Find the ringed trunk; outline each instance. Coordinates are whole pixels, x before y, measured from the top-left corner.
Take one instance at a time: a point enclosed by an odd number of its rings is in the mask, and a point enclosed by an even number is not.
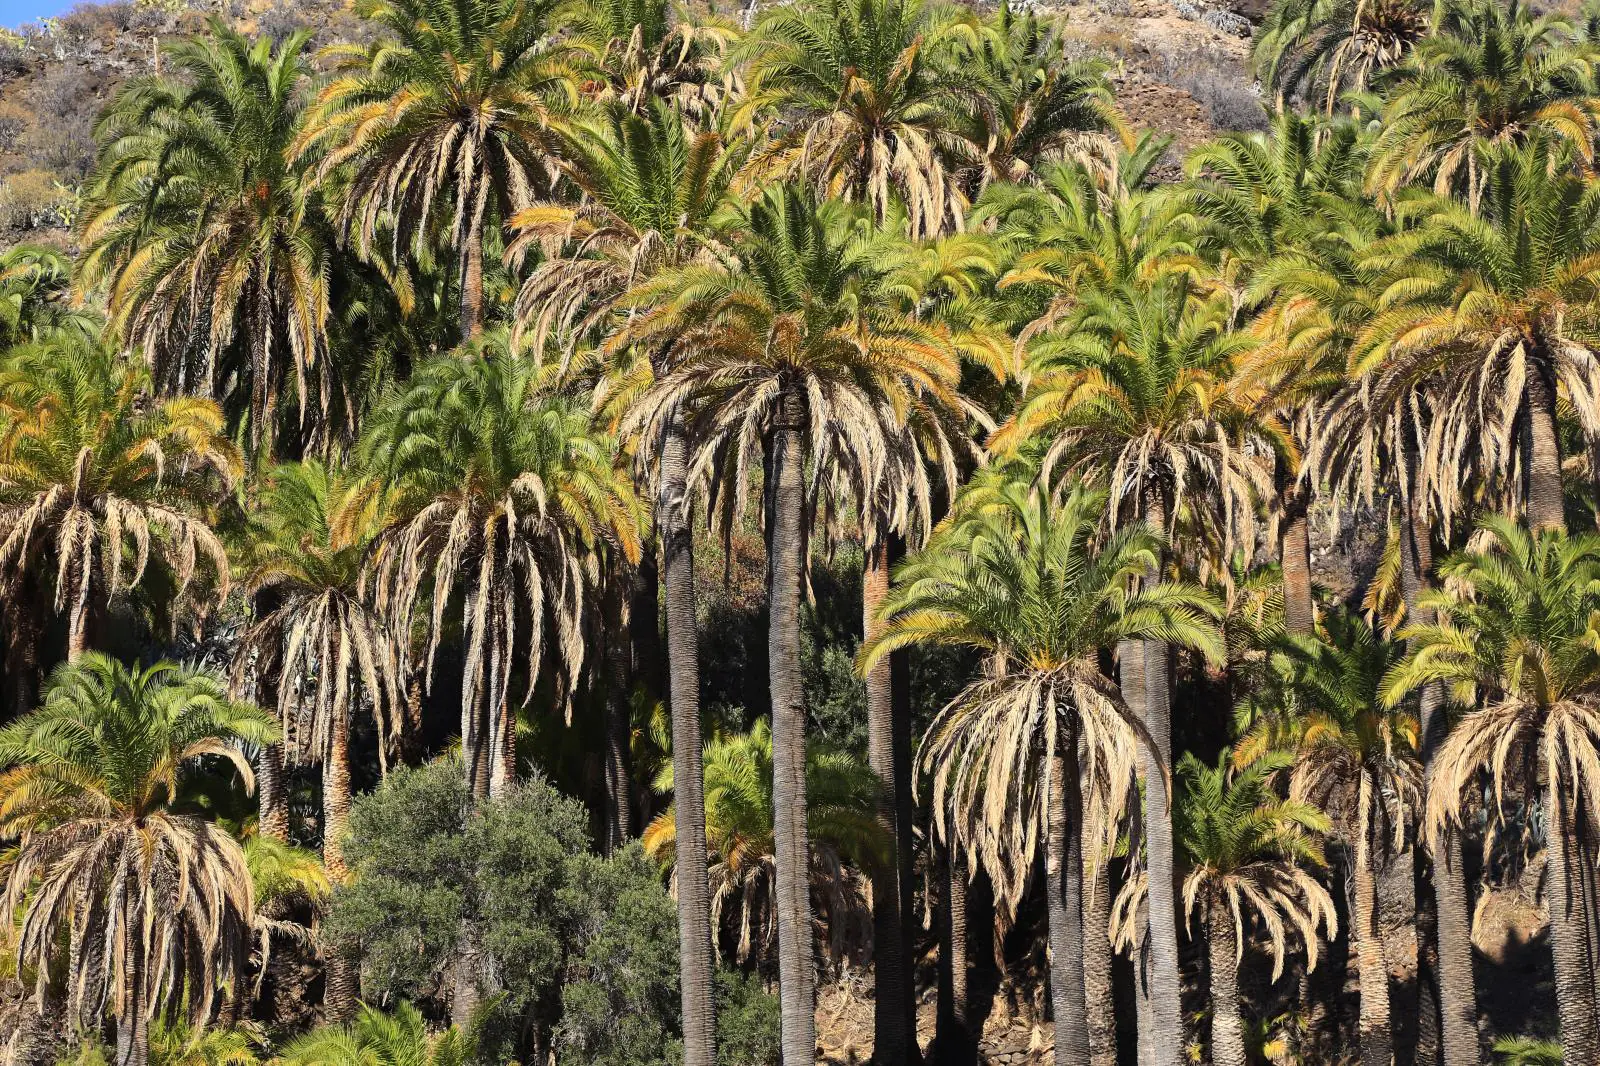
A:
[[[470,340],[481,334],[483,327],[483,221],[484,205],[481,201],[476,206],[462,252],[461,289],[461,329],[463,337]]]
[[[713,982],[715,959],[711,926],[705,812],[697,625],[684,428],[681,413],[674,414],[665,428],[655,520],[661,540],[661,571],[664,587],[674,783],[677,902],[680,942],[680,978],[685,1066],[715,1066],[716,1052]]]
[[[1048,933],[1050,949],[1050,989],[1055,1028],[1054,1060],[1057,1066],[1082,1066],[1091,1056],[1084,973],[1082,887],[1083,859],[1080,779],[1076,729],[1069,729],[1057,741],[1057,751],[1049,761],[1049,788],[1046,860]]]
[[[1526,395],[1531,443],[1527,477],[1527,511],[1530,528],[1536,531],[1564,528],[1564,507],[1559,440],[1555,417],[1556,390],[1547,361],[1543,359],[1530,360],[1526,386]]]
[[[897,772],[893,673],[895,656],[882,658],[866,678],[866,691],[869,764],[880,781],[877,817],[889,846],[887,858],[871,870],[873,901],[873,958],[875,977],[873,1061],[880,1066],[898,1066],[917,1058],[909,961],[901,903],[901,882],[910,843],[899,835],[899,792],[910,784]],[[871,640],[878,632],[878,609],[889,589],[890,555],[886,531],[879,530],[866,557],[863,578],[863,640]],[[957,878],[952,873],[952,893]]]
[[[1575,812],[1571,808],[1571,794],[1557,766],[1552,765],[1546,788],[1546,807],[1549,819],[1547,858],[1547,903],[1556,982],[1556,1000],[1563,1057],[1566,1066],[1584,1066],[1600,1061],[1600,1038],[1597,1027],[1593,970],[1596,962],[1590,956],[1587,914],[1576,870]]]
[[[803,397],[791,387],[783,397],[781,413],[770,437],[773,482],[769,561],[769,675],[772,712],[776,886],[783,1066],[813,1066],[816,1047],[813,942],[809,889],[810,858],[805,771],[805,707],[801,673],[800,610],[804,541],[802,526],[804,515],[802,433],[805,415]]]
[[[1309,491],[1296,480],[1280,488],[1284,514],[1280,536],[1280,556],[1284,594],[1284,620],[1286,631],[1292,635],[1310,635],[1314,625],[1314,607],[1309,552]]]
[[[349,716],[341,713],[333,723],[328,755],[323,767],[324,832],[323,847],[324,864],[331,880],[339,884],[348,879],[349,871],[343,855],[342,844],[351,805],[351,794],[349,764]],[[343,948],[332,945],[325,960],[324,981],[324,1014],[327,1021],[341,1023],[352,1017],[359,994],[359,967]]]
[[[1109,936],[1112,893],[1109,858],[1098,845],[1094,848],[1084,847],[1083,874],[1086,887],[1084,902],[1084,979],[1091,1052],[1089,1061],[1092,1066],[1117,1066],[1118,1048],[1113,979],[1113,952]]]
[[[1392,1066],[1393,1056],[1387,964],[1380,935],[1371,816],[1373,806],[1378,800],[1377,791],[1369,773],[1363,771],[1359,787],[1357,840],[1353,876],[1355,900],[1354,931],[1359,979],[1359,1029],[1362,1066]]]
[[[625,591],[620,575],[615,573],[603,605],[606,619],[605,646],[607,674],[605,775],[608,795],[607,852],[618,850],[634,835],[634,804],[631,759],[632,724],[629,681],[631,650],[622,608]]]
[[[1213,899],[1209,903],[1208,928],[1209,977],[1212,1008],[1211,1059],[1213,1066],[1246,1066],[1247,1061],[1238,985],[1235,924],[1231,910],[1223,900]]]

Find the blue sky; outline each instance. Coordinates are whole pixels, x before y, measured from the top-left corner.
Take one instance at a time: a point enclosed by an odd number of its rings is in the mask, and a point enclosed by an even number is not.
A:
[[[0,0],[0,26],[15,27],[21,24],[41,17],[60,14],[70,9],[77,0]]]

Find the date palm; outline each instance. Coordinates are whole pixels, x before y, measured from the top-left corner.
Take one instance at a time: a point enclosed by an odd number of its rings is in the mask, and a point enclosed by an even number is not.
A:
[[[1294,752],[1289,798],[1311,803],[1334,819],[1335,832],[1349,847],[1354,896],[1352,924],[1360,982],[1360,1052],[1364,1066],[1379,1066],[1392,1060],[1393,1048],[1387,968],[1378,917],[1377,872],[1403,849],[1420,813],[1422,782],[1417,721],[1411,710],[1385,700],[1385,676],[1400,661],[1401,646],[1378,635],[1359,615],[1333,611],[1325,616],[1317,636],[1289,636],[1277,662],[1290,697],[1284,713],[1263,716],[1235,750],[1235,760],[1243,765],[1276,747]]]
[[[74,301],[72,264],[69,257],[54,249],[38,245],[19,244],[0,253],[0,348],[39,341],[54,330],[71,329],[86,334],[98,332],[98,317]]]
[[[1264,88],[1275,96],[1281,111],[1286,97],[1321,95],[1325,112],[1331,115],[1344,95],[1364,92],[1376,77],[1402,63],[1430,30],[1430,6],[1418,0],[1282,0],[1271,5],[1259,31],[1253,35],[1252,62]]]
[[[883,276],[809,193],[782,185],[771,188],[744,213],[735,245],[739,261],[666,272],[629,297],[641,310],[623,337],[630,344],[666,350],[665,368],[628,417],[629,434],[649,443],[661,440],[663,428],[685,412],[695,452],[689,467],[694,481],[706,476],[714,482],[713,510],[730,517],[742,512],[751,469],[767,472],[763,511],[768,538],[770,618],[769,649],[777,807],[777,881],[785,1063],[811,1062],[815,1041],[809,905],[804,878],[809,867],[804,772],[804,698],[800,683],[800,597],[806,561],[803,525],[835,469],[859,470],[858,485],[877,486],[894,438],[904,430],[904,413],[928,401],[948,411],[960,408],[953,391],[960,373],[955,354],[942,332],[902,314],[877,290]]]
[[[616,471],[611,442],[592,428],[588,415],[575,401],[544,388],[539,366],[510,347],[499,331],[486,335],[477,348],[487,359],[435,358],[386,398],[371,422],[364,450],[372,475],[394,488],[393,522],[377,540],[374,557],[376,608],[394,632],[404,632],[426,605],[425,686],[431,686],[437,649],[458,588],[465,655],[461,697],[461,738],[475,795],[498,795],[514,781],[516,721],[511,702],[513,673],[520,657],[526,672],[526,701],[539,679],[548,642],[554,644],[567,689],[584,667],[582,616],[595,576],[585,567],[593,545],[605,540],[637,559],[637,514],[632,490]],[[409,649],[401,644],[399,675],[409,674]]]
[[[133,670],[97,653],[55,671],[41,707],[0,731],[0,832],[19,842],[3,863],[5,914],[19,918],[16,943],[19,960],[37,970],[36,1003],[42,1007],[51,966],[65,963],[69,1010],[82,1024],[97,1025],[106,1014],[116,1020],[116,1066],[143,1066],[149,1055],[149,1023],[167,1011],[181,1013],[195,1030],[208,1024],[218,988],[243,982],[255,910],[249,873],[238,843],[213,823],[179,810],[184,780],[206,761],[229,761],[249,788],[253,774],[240,748],[272,739],[272,720],[258,709],[229,700],[220,681],[167,663]]]
[[[1101,540],[1098,530],[1108,502],[1102,493],[1076,488],[1057,503],[1033,478],[1014,469],[981,480],[960,497],[954,514],[926,549],[907,560],[882,608],[883,627],[862,652],[862,670],[896,649],[919,643],[973,648],[989,658],[984,677],[967,685],[936,717],[923,740],[920,762],[933,778],[931,805],[938,832],[987,869],[1000,899],[1015,908],[1034,867],[1041,838],[1045,848],[1056,1063],[1087,1062],[1091,1053],[1083,968],[1084,834],[1080,780],[1090,781],[1102,824],[1115,823],[1140,747],[1151,748],[1155,741],[1100,667],[1099,653],[1125,640],[1158,639],[1220,656],[1214,605],[1206,593],[1186,585],[1140,583],[1159,557],[1159,537],[1145,528],[1128,528]]]
[[[1600,187],[1579,177],[1566,150],[1537,137],[1526,147],[1503,146],[1489,153],[1478,212],[1452,199],[1428,197],[1407,206],[1421,223],[1373,248],[1378,270],[1392,272],[1380,311],[1358,337],[1352,360],[1352,375],[1365,378],[1370,404],[1379,410],[1401,406],[1409,396],[1426,389],[1431,413],[1421,447],[1440,510],[1448,515],[1465,509],[1470,472],[1477,471],[1477,494],[1509,508],[1522,506],[1535,528],[1550,528],[1564,524],[1561,443],[1556,421],[1557,404],[1565,400],[1590,437],[1600,430],[1600,370],[1594,355],[1600,329],[1594,310],[1600,269]]]
[[[1018,15],[1008,3],[1002,3],[994,15],[983,23],[976,45],[958,53],[955,63],[970,68],[975,84],[969,107],[959,114],[968,152],[976,159],[978,191],[995,181],[1024,182],[1033,177],[1039,166],[1079,152],[1113,155],[1112,145],[1123,127],[1110,86],[1108,64],[1096,59],[1067,60],[1063,54],[1063,41],[1058,25],[1031,12]]]
[[[425,1018],[412,1004],[402,1001],[389,1012],[362,1003],[356,1018],[348,1025],[323,1027],[299,1037],[287,1044],[275,1062],[285,1066],[466,1066],[476,1060],[477,1036],[452,1026],[441,1034],[431,1034]]]
[[[737,932],[735,957],[743,965],[770,956],[776,933],[774,894],[775,866],[772,733],[766,719],[760,719],[748,733],[717,737],[704,750],[707,833],[711,851],[712,913],[716,928]],[[809,834],[813,846],[810,891],[823,916],[819,927],[828,933],[830,950],[837,956],[860,930],[868,914],[860,873],[882,859],[886,841],[876,817],[879,783],[870,767],[850,753],[809,745],[806,758]],[[676,872],[676,814],[670,808],[652,820],[641,839],[646,852]],[[674,791],[673,770],[669,762],[654,782],[657,793]]]
[[[13,351],[0,365],[0,582],[15,593],[27,579],[54,579],[53,609],[67,618],[69,659],[84,654],[111,599],[141,583],[153,555],[169,566],[176,582],[175,599],[203,612],[207,602],[192,586],[206,567],[216,579],[218,602],[226,595],[229,574],[225,549],[208,522],[207,512],[240,473],[238,454],[223,435],[222,414],[212,401],[197,398],[151,399],[148,372],[75,333],[62,333],[42,343]]]
[[[309,33],[294,33],[275,46],[269,37],[253,42],[214,20],[205,35],[166,46],[162,73],[135,79],[120,90],[96,125],[99,154],[85,204],[83,282],[105,286],[112,333],[146,355],[162,388],[211,396],[226,404],[233,418],[248,423],[252,448],[273,450],[280,429],[293,433],[324,429],[343,398],[330,369],[327,342],[330,258],[324,232],[288,154],[301,129],[311,67],[303,54]],[[297,420],[279,425],[284,409],[297,410]]]
[[[484,256],[494,230],[550,185],[551,120],[570,109],[575,90],[570,55],[554,34],[551,18],[557,0],[371,0],[362,12],[380,31],[371,44],[335,47],[336,72],[319,94],[294,149],[338,208],[335,218],[365,259],[389,241],[396,253],[404,245],[423,261],[438,230],[457,259],[461,333],[470,339],[484,324]]]
[[[577,205],[562,199],[545,199],[512,217],[512,261],[538,258],[516,297],[517,331],[531,334],[533,350],[543,352],[552,338],[558,339],[567,362],[581,343],[599,341],[604,359],[602,393],[605,412],[614,418],[663,367],[670,345],[636,346],[625,335],[610,337],[623,294],[661,271],[680,268],[706,256],[717,218],[746,153],[713,131],[693,131],[672,108],[653,102],[636,114],[613,103],[598,121],[564,130],[563,172],[585,195]],[[660,451],[664,461],[654,471],[654,524],[660,547],[659,565],[665,595],[678,854],[695,869],[707,865],[701,758],[700,689],[692,538],[687,510],[682,419],[673,417],[664,428]],[[684,878],[678,888],[686,1066],[711,1066],[716,1059],[713,990],[714,967],[709,888],[702,880]]]
[[[757,161],[789,177],[803,177],[824,194],[869,204],[880,224],[902,206],[914,237],[961,227],[966,205],[957,174],[965,147],[954,125],[970,88],[949,61],[960,30],[971,30],[971,17],[927,0],[829,0],[818,7],[782,6],[771,8],[731,56],[747,69],[747,93],[734,121],[754,127],[769,108],[784,116],[785,130],[762,149]]]
[[[736,35],[732,27],[711,16],[700,20],[667,0],[601,0],[598,4],[576,0],[558,9],[555,15],[569,42],[579,53],[587,76],[586,89],[601,101],[616,100],[631,112],[642,113],[655,99],[675,102],[691,115],[703,118],[721,104],[731,86],[722,65],[723,54]]]
[[[1290,757],[1276,753],[1235,771],[1229,765],[1229,752],[1224,752],[1217,767],[1209,767],[1188,752],[1178,764],[1174,811],[1175,839],[1188,870],[1183,885],[1186,916],[1192,928],[1197,913],[1204,923],[1212,1010],[1211,1061],[1215,1066],[1244,1066],[1247,1061],[1244,1023],[1240,1011],[1237,971],[1243,960],[1249,923],[1263,929],[1273,961],[1272,981],[1280,978],[1291,935],[1297,936],[1305,948],[1310,969],[1317,965],[1319,926],[1331,940],[1338,931],[1333,898],[1312,873],[1325,865],[1320,836],[1331,828],[1328,817],[1311,804],[1279,797],[1272,787],[1273,775],[1289,766]],[[1126,884],[1115,905],[1114,920],[1121,940],[1131,941],[1137,907],[1147,888],[1143,876]]]
[[[1439,683],[1468,711],[1440,747],[1433,763],[1426,829],[1432,837],[1462,825],[1465,803],[1480,796],[1482,774],[1490,781],[1487,802],[1499,808],[1509,787],[1542,791],[1547,828],[1546,892],[1556,976],[1556,1001],[1565,1063],[1591,1062],[1600,1052],[1590,946],[1589,912],[1579,839],[1586,833],[1579,811],[1593,802],[1600,782],[1600,653],[1596,652],[1595,612],[1600,611],[1600,539],[1551,529],[1530,532],[1505,517],[1490,517],[1480,527],[1487,545],[1455,556],[1440,565],[1441,588],[1424,597],[1438,621],[1413,627],[1406,633],[1414,650],[1384,687],[1391,703],[1428,684]]]
[[[1445,24],[1417,44],[1408,61],[1386,83],[1387,99],[1369,170],[1371,187],[1390,193],[1407,183],[1430,178],[1436,192],[1461,194],[1476,212],[1491,163],[1489,152],[1498,146],[1519,146],[1538,136],[1563,144],[1572,152],[1568,164],[1592,172],[1594,139],[1600,131],[1600,99],[1594,95],[1594,70],[1600,54],[1593,45],[1574,40],[1570,23],[1560,15],[1535,15],[1522,1],[1467,0],[1446,8]]]

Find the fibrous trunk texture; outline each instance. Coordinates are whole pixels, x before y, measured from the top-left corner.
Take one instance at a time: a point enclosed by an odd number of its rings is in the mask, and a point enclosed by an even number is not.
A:
[[[1547,834],[1547,899],[1551,943],[1555,973],[1555,994],[1564,1064],[1570,1066],[1600,1062],[1600,1038],[1597,1034],[1595,988],[1586,909],[1576,869],[1575,813],[1567,783],[1558,772],[1552,775],[1546,786]]]
[[[1559,440],[1556,422],[1556,391],[1551,369],[1544,359],[1531,359],[1528,366],[1526,392],[1531,450],[1527,462],[1527,513],[1530,527],[1536,531],[1562,528],[1564,524],[1564,509]]]
[[[1286,631],[1292,635],[1310,635],[1315,624],[1309,549],[1309,490],[1291,477],[1281,488],[1283,515],[1281,533],[1280,555],[1284,593],[1284,620]]]
[[[324,830],[323,835],[324,864],[331,880],[337,883],[344,881],[350,874],[343,855],[342,844],[351,804],[349,745],[350,720],[347,714],[340,713],[332,724],[328,756],[323,767]],[[340,945],[329,946],[325,962],[324,999],[324,1020],[341,1023],[352,1017],[359,994],[359,967]]]
[[[606,658],[606,731],[605,776],[607,792],[607,838],[605,843],[608,853],[620,849],[634,834],[634,804],[631,762],[631,743],[632,727],[629,680],[631,652],[623,608],[626,591],[621,574],[614,571],[602,605],[607,628],[603,636]]]
[[[1236,930],[1231,910],[1221,899],[1213,899],[1209,906],[1208,939],[1210,996],[1212,1007],[1211,1058],[1212,1066],[1246,1066],[1247,1060],[1240,1006],[1236,954]]]
[[[1359,786],[1357,835],[1353,879],[1355,897],[1353,934],[1357,956],[1360,990],[1359,1030],[1362,1066],[1392,1066],[1393,1051],[1387,966],[1379,926],[1377,887],[1371,814],[1374,804],[1379,802],[1376,786],[1369,773],[1363,772]]]
[[[1091,1053],[1090,1066],[1116,1066],[1118,1048],[1113,979],[1113,951],[1109,936],[1112,891],[1109,856],[1092,854],[1092,849],[1084,847],[1085,896],[1084,901],[1084,977]]]
[[[810,1066],[815,1060],[815,986],[809,882],[810,857],[805,770],[805,707],[801,668],[800,624],[804,504],[802,433],[804,415],[803,398],[792,389],[783,399],[779,419],[770,436],[772,486],[769,558],[769,676],[772,713],[776,891],[783,1066]]]
[[[669,423],[663,446],[655,524],[661,539],[662,572],[664,584],[673,758],[677,898],[680,940],[680,974],[685,1066],[715,1066],[715,1010],[713,996],[714,953],[711,928],[699,698],[698,637],[695,603],[693,559],[682,416],[676,414]]]

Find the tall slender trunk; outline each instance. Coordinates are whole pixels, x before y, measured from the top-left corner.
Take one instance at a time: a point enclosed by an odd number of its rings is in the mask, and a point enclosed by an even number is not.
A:
[[[943,872],[945,905],[939,922],[940,942],[938,1005],[934,1043],[930,1050],[930,1060],[942,1066],[976,1066],[978,1041],[972,1029],[971,998],[969,983],[970,950],[968,897],[969,885],[967,861],[964,853],[957,847],[942,851],[938,860]]]
[[[483,221],[484,207],[481,202],[470,209],[473,213],[461,255],[461,332],[465,339],[475,338],[482,332],[484,287],[483,282]]]
[[[343,855],[343,840],[351,805],[349,738],[350,723],[348,714],[340,713],[333,722],[328,755],[323,767],[323,806],[324,810],[323,849],[324,864],[331,880],[338,884],[348,879],[349,871]],[[329,946],[324,969],[324,1015],[326,1021],[342,1023],[352,1016],[359,993],[359,968],[342,945]]]
[[[1211,1066],[1246,1066],[1247,1061],[1238,984],[1235,925],[1231,910],[1222,899],[1212,899],[1208,906],[1208,940],[1210,992],[1212,1008],[1211,1039]]]
[[[1443,836],[1430,842],[1431,849],[1415,848],[1415,858],[1423,868],[1422,889],[1418,894],[1419,970],[1430,966],[1434,974],[1438,1016],[1438,1049],[1443,1066],[1475,1066],[1480,1059],[1470,925],[1471,901],[1459,835],[1447,830]],[[1410,625],[1432,623],[1434,612],[1419,602],[1432,570],[1432,547],[1430,534],[1420,508],[1421,474],[1408,483],[1401,514],[1402,587]],[[1424,688],[1419,699],[1420,753],[1431,791],[1431,769],[1434,755],[1445,732],[1443,691],[1437,683]],[[1419,1026],[1425,1029],[1435,1005],[1424,1001]],[[1416,450],[1414,446],[1407,450],[1407,471],[1417,468]],[[1432,922],[1423,920],[1428,890],[1432,893]],[[1428,1050],[1419,1046],[1419,1058]]]
[[[623,604],[626,588],[620,569],[615,568],[601,604],[605,619],[606,691],[606,734],[605,773],[607,792],[607,833],[606,848],[609,853],[621,848],[635,833],[633,784],[631,762],[632,723],[629,682],[631,649],[623,616]]]
[[[1145,640],[1136,651],[1123,642],[1118,653],[1135,652],[1125,658],[1122,686],[1124,697],[1142,719],[1155,745],[1155,750],[1141,749],[1141,774],[1145,787],[1144,837],[1149,878],[1148,903],[1148,964],[1146,977],[1149,1002],[1150,1049],[1155,1066],[1182,1066],[1185,1041],[1181,1012],[1181,982],[1179,972],[1173,831],[1167,776],[1172,763],[1169,663],[1170,649],[1164,641]],[[1164,534],[1165,502],[1153,491],[1146,501],[1146,521],[1153,532]]]
[[[1359,787],[1357,835],[1353,876],[1355,898],[1354,933],[1360,985],[1360,1045],[1362,1066],[1391,1066],[1393,1058],[1387,964],[1380,935],[1371,814],[1379,798],[1370,774],[1363,770]]]
[[[1530,527],[1536,531],[1564,528],[1564,506],[1559,439],[1556,421],[1556,390],[1548,360],[1541,357],[1529,360],[1526,389],[1531,448],[1527,463],[1527,510]]]
[[[1091,1048],[1086,999],[1083,942],[1083,857],[1080,776],[1076,729],[1068,729],[1056,740],[1057,750],[1049,760],[1046,856],[1046,906],[1050,952],[1050,990],[1055,1029],[1054,1060],[1057,1066],[1080,1066],[1090,1060]]]
[[[869,762],[880,783],[878,819],[890,848],[884,862],[875,865],[872,874],[875,990],[873,1061],[880,1066],[897,1066],[917,1059],[914,1019],[914,1000],[910,977],[911,969],[901,906],[901,881],[911,842],[899,836],[900,791],[910,785],[897,771],[895,753],[897,740],[892,671],[895,665],[893,656],[882,658],[866,678],[868,750]],[[871,640],[879,630],[877,611],[889,589],[890,557],[887,531],[877,530],[866,554],[863,578],[863,640]]]
[[[670,419],[664,434],[655,522],[661,541],[661,571],[664,584],[674,783],[677,900],[680,941],[680,986],[683,1020],[684,1066],[715,1066],[716,1052],[713,982],[715,959],[711,928],[700,712],[700,688],[693,557],[683,421],[680,412]]]
[[[1600,1061],[1600,1034],[1597,1030],[1596,999],[1593,972],[1596,961],[1591,957],[1586,905],[1578,885],[1575,832],[1576,815],[1568,785],[1557,767],[1552,765],[1546,786],[1547,836],[1547,902],[1555,977],[1555,996],[1565,1066],[1587,1066]]]
[[[1110,874],[1110,858],[1097,843],[1096,848],[1084,847],[1084,969],[1085,993],[1091,1052],[1089,1061],[1092,1066],[1116,1066],[1118,1055],[1117,1027],[1113,986],[1113,952],[1109,937],[1112,890]]]
[[[769,437],[773,477],[769,562],[769,673],[772,714],[777,918],[783,1066],[812,1066],[816,1048],[813,937],[809,890],[810,851],[808,837],[805,768],[805,706],[801,672],[800,616],[804,539],[802,525],[804,518],[802,432],[805,417],[803,396],[790,387],[782,399],[778,420]]]
[[[1280,535],[1280,557],[1284,595],[1284,619],[1287,632],[1293,635],[1310,635],[1314,625],[1314,609],[1309,551],[1309,489],[1292,477],[1292,473],[1280,475],[1279,490],[1283,513]]]
[[[130,956],[124,990],[125,1010],[116,1018],[116,1033],[115,1066],[147,1066],[149,1058],[149,1021],[144,998],[143,968],[145,961],[137,929],[122,932],[125,948]]]

